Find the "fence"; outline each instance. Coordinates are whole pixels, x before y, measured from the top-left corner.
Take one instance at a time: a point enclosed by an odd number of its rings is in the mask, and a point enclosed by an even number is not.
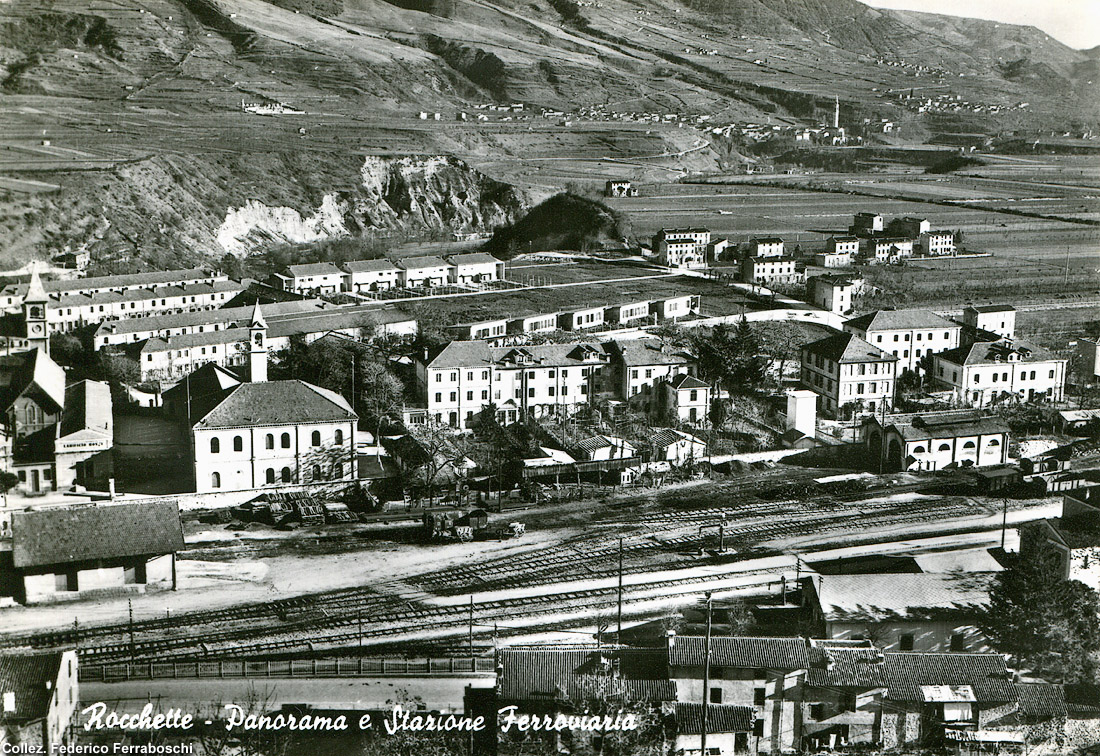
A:
[[[80,664],[79,677],[81,682],[120,682],[134,680],[195,679],[303,678],[346,677],[414,677],[453,675],[490,674],[495,672],[495,659],[483,657],[423,659],[375,658],[325,659],[254,661],[230,660],[187,662],[164,662],[109,664]]]

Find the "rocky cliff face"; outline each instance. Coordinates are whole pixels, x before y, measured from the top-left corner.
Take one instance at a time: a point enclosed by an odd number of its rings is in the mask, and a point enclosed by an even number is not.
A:
[[[194,264],[228,254],[241,256],[282,243],[306,242],[383,230],[409,233],[412,237],[433,231],[486,231],[514,221],[526,210],[527,198],[514,187],[492,180],[456,158],[431,156],[347,158],[290,154],[239,156],[199,163],[167,155],[118,167],[96,178],[75,173],[60,192],[27,199],[7,245],[0,263],[14,264],[66,249],[90,249],[94,262],[107,269],[132,269],[137,265],[164,267]]]

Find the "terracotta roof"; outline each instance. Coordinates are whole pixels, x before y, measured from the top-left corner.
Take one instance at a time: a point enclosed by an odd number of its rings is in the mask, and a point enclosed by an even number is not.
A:
[[[1019,699],[1003,657],[997,654],[968,654],[901,652],[887,652],[885,656],[884,671],[890,699],[895,701],[924,702],[921,686],[971,686],[977,703],[1008,703]]]
[[[754,725],[755,715],[753,707],[747,706],[719,705],[707,705],[707,734],[720,734],[751,731]],[[702,733],[703,713],[703,703],[678,703],[674,709],[678,733],[696,735]]]
[[[949,321],[927,310],[880,310],[853,318],[845,322],[845,327],[851,327],[861,331],[898,330],[929,328],[941,329],[946,328],[961,329],[960,325]]]
[[[711,652],[711,664],[715,666],[759,669],[792,670],[807,668],[809,659],[809,646],[806,640],[801,638],[757,637],[712,637]],[[669,639],[669,665],[674,666],[702,666],[705,654],[705,638],[698,636],[676,636]]]
[[[826,647],[813,649],[814,658],[807,672],[807,682],[811,685],[819,687],[843,687],[876,688],[885,686],[885,657],[881,650],[869,647],[855,648],[841,648]]]
[[[145,286],[161,284],[169,284],[181,281],[198,279],[217,278],[219,275],[200,268],[113,275],[62,280],[43,281],[44,290],[51,293],[101,288],[115,288],[127,286]],[[26,291],[27,284],[20,284],[4,288],[5,293]]]
[[[614,341],[614,343],[624,363],[630,365],[684,364],[691,361],[691,357],[683,350],[666,344],[658,339],[637,339],[633,340]]]
[[[192,312],[164,314],[110,321],[105,321],[96,329],[96,338],[108,334],[125,334],[158,331],[191,326],[242,322],[251,317],[254,305]],[[271,318],[275,316],[317,311],[324,308],[325,303],[318,299],[307,299],[263,304],[264,317]]]
[[[952,412],[948,412],[887,418],[888,427],[893,428],[906,440],[921,440],[997,434],[1008,434],[1010,429],[1006,423],[999,418],[983,415],[979,412]]]
[[[660,650],[642,649],[598,649],[593,646],[571,647],[514,647],[501,650],[498,655],[498,682],[500,699],[511,702],[524,701],[584,700],[599,697],[622,695],[632,701],[670,701],[676,698],[675,685],[669,679],[664,653]]]
[[[34,511],[15,512],[12,516],[13,562],[15,567],[20,568],[124,557],[173,553],[183,547],[183,537],[177,504],[173,501],[140,501],[136,502],[68,507],[49,507]]]
[[[842,276],[830,275],[811,276],[807,281],[807,284],[812,286],[825,285],[841,287],[853,286],[853,282],[848,278]]]
[[[335,422],[357,418],[345,399],[332,391],[297,380],[286,380],[258,383],[245,383],[236,387],[194,426],[196,430],[294,424]]]
[[[1026,722],[1035,722],[1055,718],[1063,718],[1067,717],[1067,711],[1063,686],[1049,683],[1016,683],[1015,687],[1019,697],[1018,716]]]
[[[803,349],[814,355],[820,355],[825,358],[840,363],[887,362],[896,362],[898,358],[882,350],[849,331],[832,335],[805,345]]]
[[[14,693],[14,712],[0,706],[0,725],[20,725],[47,717],[55,683],[58,679],[63,657],[62,652],[28,654],[0,654],[0,697]]]

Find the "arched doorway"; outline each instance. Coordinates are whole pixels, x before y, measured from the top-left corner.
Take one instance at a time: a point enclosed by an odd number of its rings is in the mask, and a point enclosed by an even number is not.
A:
[[[899,470],[903,468],[902,459],[902,451],[900,442],[896,439],[891,439],[888,444],[887,463],[888,470]]]

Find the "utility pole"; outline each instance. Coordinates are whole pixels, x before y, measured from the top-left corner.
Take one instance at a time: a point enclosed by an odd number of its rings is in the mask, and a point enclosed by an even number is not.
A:
[[[361,653],[363,644],[362,619],[362,608],[357,609],[358,640],[358,647]]]
[[[469,609],[469,647],[472,669],[475,662],[474,642],[473,638],[474,628],[474,597],[472,592],[470,596]]]
[[[617,641],[620,645],[622,641],[623,597],[623,538],[619,537],[618,562],[618,580],[617,603]]]
[[[130,659],[132,663],[134,661],[135,651],[134,626],[134,620],[132,600],[128,598],[128,619],[130,648]]]
[[[703,756],[707,755],[707,739],[708,729],[710,670],[712,623],[712,592],[706,592],[706,623],[702,701],[702,718],[700,752]]]
[[[1007,519],[1007,513],[1008,509],[1007,504],[1007,498],[1003,498],[1003,517],[1002,522],[1001,545],[1002,552],[1005,552],[1006,541]]]

